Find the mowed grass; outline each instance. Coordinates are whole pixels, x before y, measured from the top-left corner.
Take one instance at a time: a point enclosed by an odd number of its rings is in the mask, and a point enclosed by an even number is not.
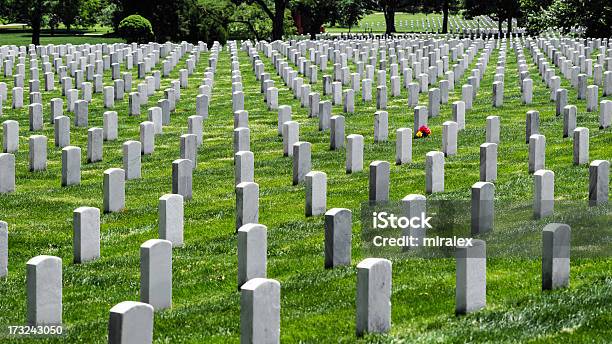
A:
[[[324,234],[323,217],[304,218],[304,186],[291,186],[292,160],[282,155],[282,140],[277,135],[277,111],[267,111],[247,55],[241,50],[239,55],[251,136],[251,149],[255,155],[255,180],[260,186],[260,222],[268,227],[268,276],[281,282],[281,341],[314,343],[349,342],[418,342],[429,343],[506,342],[556,343],[561,342],[607,342],[612,336],[611,324],[612,280],[611,259],[572,259],[570,289],[543,293],[540,289],[541,264],[538,258],[489,259],[487,269],[487,309],[462,318],[454,315],[455,263],[453,259],[393,259],[392,328],[388,335],[369,335],[359,341],[355,336],[356,265],[365,257],[360,242],[360,204],[368,198],[368,163],[374,160],[394,161],[396,128],[413,126],[413,109],[406,107],[406,89],[399,98],[389,97],[390,142],[373,144],[374,102],[364,104],[356,96],[356,114],[346,114],[346,132],[365,135],[365,171],[349,175],[344,172],[345,150],[329,151],[329,132],[318,132],[318,119],[312,119],[274,72],[270,59],[260,54],[279,91],[279,103],[293,106],[293,119],[300,123],[300,140],[312,142],[313,170],[325,171],[328,177],[328,208],[343,207],[353,210],[353,257],[351,266],[328,270],[324,269]],[[204,52],[170,122],[156,139],[155,153],[143,157],[142,179],[126,182],[126,210],[120,213],[102,215],[101,259],[80,266],[72,262],[72,211],[81,206],[102,207],[102,173],[107,168],[122,167],[121,143],[139,139],[139,122],[146,120],[146,108],[155,104],[171,80],[176,79],[184,59],[144,107],[140,117],[127,116],[127,98],[115,104],[120,118],[120,139],[104,143],[104,161],[88,165],[85,160],[87,129],[71,127],[72,144],[83,148],[82,185],[60,188],[61,152],[53,144],[53,127],[47,123],[41,133],[49,137],[48,171],[39,173],[28,172],[28,109],[11,110],[5,101],[3,119],[17,119],[20,124],[20,148],[17,157],[17,193],[0,196],[0,219],[9,222],[9,278],[0,281],[0,324],[23,324],[26,317],[25,263],[32,257],[43,254],[60,256],[63,260],[64,321],[67,337],[36,340],[30,342],[63,342],[102,343],[107,341],[108,311],[113,305],[126,300],[139,300],[139,246],[148,239],[157,238],[157,198],[171,191],[171,162],[179,157],[179,135],[187,132],[187,117],[195,113],[195,100],[209,54]],[[211,105],[194,175],[194,199],[185,204],[185,247],[173,250],[173,308],[155,315],[154,340],[158,343],[195,342],[216,343],[239,342],[240,295],[236,287],[237,259],[234,227],[235,205],[233,169],[230,56],[225,49],[219,57]],[[485,118],[489,115],[501,115],[502,133],[499,149],[496,197],[501,200],[531,202],[533,178],[527,171],[528,149],[524,141],[525,112],[532,109],[541,111],[541,131],[547,138],[546,167],[554,171],[556,198],[587,201],[588,167],[572,165],[572,139],[562,139],[562,119],[555,116],[553,103],[526,49],[527,60],[534,83],[534,104],[521,105],[515,54],[509,46],[505,76],[505,105],[497,109],[491,107],[491,91],[498,50],[492,54],[473,109],[466,114],[466,130],[460,133],[458,155],[446,158],[446,193],[431,195],[430,199],[470,199],[470,187],[479,179],[479,145],[485,141]],[[441,124],[452,117],[450,104],[461,97],[460,87],[467,81],[467,71],[437,118],[430,118],[433,137],[413,142],[413,163],[391,167],[390,199],[398,200],[411,193],[425,193],[424,161],[426,152],[441,149]],[[612,132],[598,129],[597,113],[586,113],[585,101],[576,101],[576,91],[569,90],[569,99],[579,107],[578,124],[590,128],[590,159],[611,159]],[[102,96],[96,93],[90,107],[90,127],[102,127]],[[48,123],[49,100],[60,95],[58,90],[43,94],[45,119]],[[322,93],[321,79],[312,89]],[[332,114],[342,114],[341,106],[334,106]],[[427,94],[420,97],[420,105],[427,105]],[[112,84],[107,71],[105,85]],[[134,69],[134,89],[138,82]],[[0,77],[11,86],[13,81]]]
[[[398,33],[409,32],[436,32],[441,31],[443,21],[443,17],[441,13],[412,13],[396,12],[395,19],[396,29]],[[383,12],[374,12],[362,18],[357,26],[351,28],[351,32],[385,32],[386,28],[385,18]],[[491,26],[497,28],[495,21],[493,24],[485,23],[482,18],[470,19],[464,19],[461,15],[451,14],[449,17],[449,31],[456,21],[469,28],[482,28]],[[325,31],[330,33],[343,32],[348,32],[348,28],[336,26],[334,27],[326,27]],[[427,29],[427,22],[429,21],[429,29]]]
[[[67,32],[63,30],[59,30],[53,34],[48,30],[43,30],[40,39],[40,45],[46,45],[51,44],[58,45],[70,43],[74,45],[87,44],[112,43],[121,43],[126,41],[124,39],[111,37],[104,37],[102,34],[107,32],[108,29],[98,28],[94,31],[83,31],[79,34],[75,34],[74,32]],[[31,31],[18,29],[0,29],[0,45],[23,45],[27,46],[32,43],[31,35]]]

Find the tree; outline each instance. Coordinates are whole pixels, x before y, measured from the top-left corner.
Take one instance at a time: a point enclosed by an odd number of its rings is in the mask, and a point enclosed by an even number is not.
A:
[[[269,39],[272,35],[272,21],[259,5],[255,4],[249,4],[245,2],[238,5],[233,5],[232,14],[229,21],[228,31],[231,37],[242,39],[248,39],[255,38],[256,40]],[[294,21],[289,11],[285,11],[283,30],[285,35],[295,33]]]
[[[285,11],[289,6],[290,0],[231,0],[238,5],[242,3],[255,4],[259,6],[266,14],[270,18],[272,22],[272,40],[281,40],[283,36],[284,30],[285,15]]]
[[[520,2],[522,13],[522,18],[519,18],[522,23],[522,26],[526,27],[528,33],[532,35],[536,35],[540,33],[546,29],[548,24],[546,18],[543,14],[548,7],[552,4],[553,0],[521,0]]]
[[[403,11],[416,12],[418,8],[418,0],[365,0],[365,7],[370,10],[383,12],[385,18],[386,28],[386,34],[391,34],[397,31],[395,27],[395,13],[399,11]]]
[[[344,26],[348,28],[350,33],[351,28],[359,23],[359,22],[364,16],[370,12],[367,8],[364,0],[340,0],[339,23]]]
[[[143,17],[139,15],[130,15],[122,20],[119,25],[118,30],[121,36],[129,43],[135,42],[138,43],[145,43],[149,42],[154,35],[150,21]]]
[[[77,25],[84,27],[90,27],[98,24],[102,26],[112,26],[112,16],[116,9],[116,4],[108,2],[110,0],[81,0],[82,2],[77,20]]]
[[[500,36],[502,33],[502,23],[507,20],[508,21],[507,32],[508,36],[512,31],[512,19],[521,17],[522,15],[519,0],[465,0],[465,14],[468,18],[486,14],[498,22],[498,29]]]
[[[56,4],[54,0],[8,0],[8,19],[18,22],[22,22],[29,25],[32,31],[32,44],[36,45],[40,45],[40,38],[41,28],[43,25],[44,16],[51,13]]]
[[[448,33],[448,27],[449,13],[455,13],[459,11],[460,5],[459,0],[421,0],[420,7],[421,11],[427,13],[438,12],[442,12],[443,16],[442,33]]]
[[[543,13],[539,14],[543,19],[541,23],[534,20],[529,21],[531,31],[539,32],[546,28],[550,27],[559,29],[564,33],[569,33],[572,28],[577,27],[583,28],[585,37],[598,37],[603,38],[612,36],[612,5],[609,0],[592,0],[587,2],[583,0],[554,0],[547,8],[541,7]],[[532,11],[528,11],[528,18],[537,15]],[[534,28],[534,22],[541,26]]]
[[[112,0],[117,6],[117,11],[115,15],[114,22],[115,29],[122,19],[133,14],[138,14],[146,18],[151,22],[156,41],[163,42],[170,40],[178,40],[187,35],[189,30],[188,25],[188,17],[190,9],[194,7],[198,0],[149,0],[145,1],[137,0]]]
[[[81,8],[83,4],[83,0],[58,0],[54,9],[54,13],[61,21],[65,25],[67,30],[70,31],[72,26],[75,24],[80,14]]]
[[[117,9],[117,4],[108,2],[110,3],[104,3],[100,10],[96,12],[92,12],[93,20],[100,25],[109,27],[113,25],[113,16]]]
[[[221,44],[225,44],[227,37],[227,30],[234,8],[233,4],[228,1],[220,0],[204,0],[194,3],[194,7],[188,9],[188,30],[186,39],[193,41],[197,41],[201,40],[207,42],[209,45],[218,40]]]
[[[300,14],[302,26],[304,28],[304,32],[309,33],[311,39],[316,39],[316,34],[320,33],[320,29],[325,23],[338,21],[339,7],[339,0],[300,0],[293,3],[292,6],[293,10]]]

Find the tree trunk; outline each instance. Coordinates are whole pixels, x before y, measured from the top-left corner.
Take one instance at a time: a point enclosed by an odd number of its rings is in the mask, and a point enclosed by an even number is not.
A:
[[[40,45],[40,40],[41,22],[41,18],[36,18],[38,19],[33,19],[31,24],[32,34],[32,44],[36,45]]]
[[[448,29],[449,9],[449,1],[451,0],[444,0],[443,3],[443,22],[442,33],[444,34],[448,33]]]
[[[386,25],[386,34],[389,35],[395,32],[396,32],[395,24],[394,20],[395,16],[395,8],[386,8],[388,9],[384,12]]]
[[[272,41],[278,40],[282,40],[284,31],[284,14],[286,6],[285,0],[275,0],[275,11],[273,20]]]
[[[507,37],[511,37],[510,36],[512,33],[512,19],[511,15],[508,19],[507,33]]]
[[[503,32],[502,29],[503,20],[502,18],[498,18],[498,34],[501,39],[501,37]]]
[[[316,36],[319,32],[320,34],[320,26],[312,25],[309,31],[311,41],[312,40],[316,40]]]

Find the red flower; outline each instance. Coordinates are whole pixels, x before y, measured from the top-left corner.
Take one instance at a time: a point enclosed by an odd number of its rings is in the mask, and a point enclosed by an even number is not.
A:
[[[426,126],[424,125],[420,127],[417,132],[421,132],[422,136],[422,137],[426,137],[430,135],[431,134],[431,130]]]

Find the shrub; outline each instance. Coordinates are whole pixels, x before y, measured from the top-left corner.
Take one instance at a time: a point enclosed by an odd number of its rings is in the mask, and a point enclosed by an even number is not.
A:
[[[134,42],[141,43],[146,43],[153,39],[154,34],[152,28],[150,21],[143,17],[139,15],[130,15],[121,21],[118,28],[120,36],[130,43]]]

